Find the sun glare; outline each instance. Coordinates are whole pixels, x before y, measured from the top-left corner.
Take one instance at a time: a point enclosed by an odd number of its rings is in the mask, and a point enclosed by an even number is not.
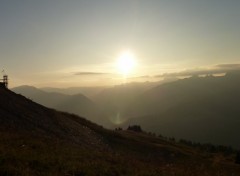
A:
[[[128,51],[123,51],[125,52],[122,52],[118,58],[117,65],[117,69],[118,67],[119,72],[125,76],[129,75],[133,70],[136,65],[135,56],[132,52]]]

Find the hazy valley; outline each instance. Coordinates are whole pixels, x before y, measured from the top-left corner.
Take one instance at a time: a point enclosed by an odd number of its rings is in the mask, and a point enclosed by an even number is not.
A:
[[[174,137],[178,139],[188,139],[196,142],[220,144],[223,145],[230,145],[236,148],[240,145],[238,138],[240,119],[239,121],[240,112],[239,108],[240,92],[240,83],[239,85],[240,76],[239,72],[229,72],[226,76],[216,77],[212,76],[202,77],[191,77],[163,84],[146,82],[147,83],[134,83],[116,86],[102,90],[90,99],[81,94],[71,95],[45,92],[39,89],[26,86],[15,88],[12,90],[32,99],[41,104],[59,110],[77,114],[104,126],[111,129],[118,127],[125,127],[136,124],[141,126],[144,130],[170,137]]]

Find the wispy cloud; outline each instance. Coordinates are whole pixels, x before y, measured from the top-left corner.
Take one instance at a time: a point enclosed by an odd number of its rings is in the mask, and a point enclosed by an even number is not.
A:
[[[131,77],[128,79],[144,79],[152,77],[148,75],[144,75],[142,76]]]
[[[111,73],[97,72],[74,72],[74,75],[85,76],[91,76],[104,75],[110,75]]]

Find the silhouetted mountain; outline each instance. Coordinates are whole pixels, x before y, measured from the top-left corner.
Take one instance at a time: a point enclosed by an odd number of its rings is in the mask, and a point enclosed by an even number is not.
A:
[[[48,107],[63,111],[66,111],[70,113],[74,113],[78,115],[86,117],[86,118],[95,122],[103,125],[108,126],[108,124],[107,120],[98,108],[95,103],[85,96],[81,94],[73,95],[69,95],[53,92],[49,93],[36,88],[31,86],[22,86],[11,89],[15,92],[19,93],[31,99],[36,102]]]
[[[39,103],[48,107],[54,108],[60,103],[64,101],[70,96],[64,94],[53,92],[49,93],[36,88],[32,86],[23,85],[25,86],[16,87],[12,89],[15,92],[23,95],[33,100],[34,101]]]
[[[199,149],[187,146],[160,138],[152,136],[140,131],[135,133],[133,130],[109,131],[78,116],[60,112],[47,108],[32,101],[3,87],[0,87],[0,175],[157,175],[161,174],[176,175],[193,175],[200,176],[203,172],[207,175],[226,175],[230,173],[235,175],[240,173],[239,167],[234,164],[235,155],[224,156],[220,153],[209,154],[206,150],[199,153]]]
[[[228,145],[239,147],[240,143],[238,136],[240,132],[239,123],[240,125],[240,110],[239,106],[240,102],[240,76],[239,72],[232,72],[223,77],[215,77],[211,76],[203,77],[193,77],[173,82],[158,86],[150,90],[139,96],[128,110],[127,116],[135,117],[126,123],[126,125],[130,123],[139,124],[149,131],[151,131],[169,136],[176,136],[174,137],[189,139],[197,141]]]
[[[159,85],[159,83],[134,83],[121,85],[106,89],[101,92],[94,97],[96,104],[88,104],[81,95],[67,96],[62,103],[58,100],[58,104],[54,108],[79,114],[86,111],[86,117],[90,117],[93,121],[108,127],[115,127],[122,125],[126,127],[131,124],[138,124],[148,131],[150,131],[168,136],[173,136],[177,138],[182,138],[196,141],[227,145],[231,145],[238,148],[240,145],[237,135],[240,132],[238,127],[240,112],[238,105],[240,104],[240,75],[238,71],[228,73],[224,77],[215,77],[210,75],[206,77],[193,77]],[[84,107],[81,103],[88,105],[89,109],[85,108],[82,110],[77,106]],[[102,112],[107,115],[102,115],[94,112]],[[47,94],[46,102],[49,96]],[[91,112],[92,116],[88,116]],[[40,97],[44,97],[42,94]]]

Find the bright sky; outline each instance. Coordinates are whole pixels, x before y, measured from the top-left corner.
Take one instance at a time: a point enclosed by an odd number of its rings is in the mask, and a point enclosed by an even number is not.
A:
[[[126,50],[134,54],[136,64],[127,77],[150,79],[160,74],[190,70],[215,67],[220,64],[239,64],[240,54],[240,0],[234,0],[0,0],[0,69],[4,69],[10,77],[10,87],[25,84],[41,87],[46,86],[57,87],[88,86],[118,84],[122,84],[122,76],[116,66],[117,60]]]

